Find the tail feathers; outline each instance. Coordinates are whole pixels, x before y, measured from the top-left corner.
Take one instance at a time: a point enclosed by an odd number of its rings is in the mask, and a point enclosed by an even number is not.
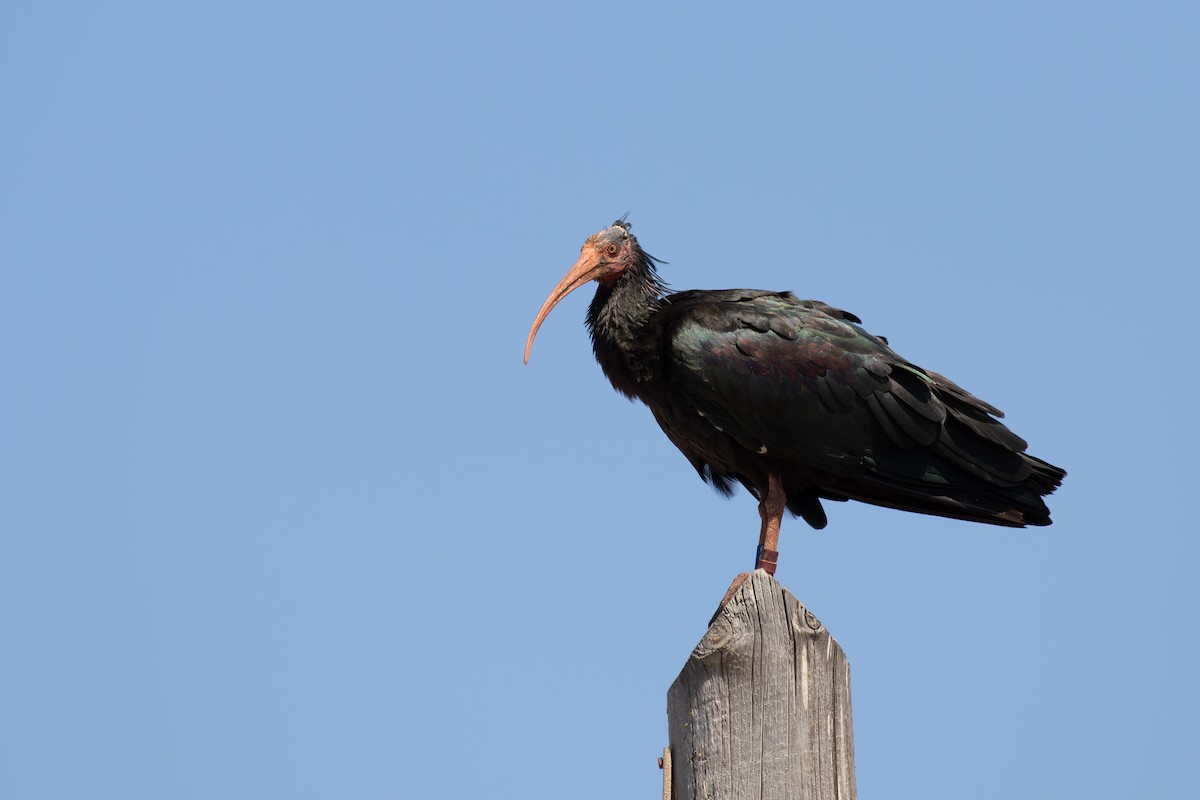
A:
[[[1066,472],[1062,469],[1036,457],[1026,455],[1025,458],[1029,461],[1032,472],[1027,484],[1042,497],[1052,494],[1062,483],[1066,476]]]
[[[980,479],[975,475],[957,469],[951,464],[944,464],[917,475],[906,469],[884,471],[877,469],[855,478],[834,479],[822,485],[817,493],[822,498],[832,500],[851,499],[889,508],[1009,527],[1046,526],[1051,524],[1050,511],[1042,498],[1061,486],[1065,471],[1040,459],[1022,454],[1029,465],[1024,479],[1010,485],[1001,485]],[[789,508],[812,524],[814,515],[806,504],[793,502],[793,495],[789,489]],[[807,490],[801,489],[796,496],[803,497]],[[930,474],[936,475],[938,480],[928,480]]]

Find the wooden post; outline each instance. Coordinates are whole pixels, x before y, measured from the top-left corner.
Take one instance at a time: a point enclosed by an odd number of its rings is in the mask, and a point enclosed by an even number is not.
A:
[[[718,614],[668,691],[670,762],[673,767],[672,800],[853,800],[856,796],[848,661],[837,643],[816,617],[764,570],[756,570]]]

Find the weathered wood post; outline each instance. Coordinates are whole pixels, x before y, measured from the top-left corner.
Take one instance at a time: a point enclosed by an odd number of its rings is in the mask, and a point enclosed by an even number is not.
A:
[[[668,707],[672,800],[853,800],[856,796],[850,692],[849,664],[839,645],[817,619],[768,573],[758,569],[749,577],[716,617],[668,691]]]

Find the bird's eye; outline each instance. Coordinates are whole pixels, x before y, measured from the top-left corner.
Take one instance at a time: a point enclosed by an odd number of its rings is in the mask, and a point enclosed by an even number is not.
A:
[[[619,250],[618,244],[614,243],[609,243],[606,248],[607,255],[612,256],[616,256]]]

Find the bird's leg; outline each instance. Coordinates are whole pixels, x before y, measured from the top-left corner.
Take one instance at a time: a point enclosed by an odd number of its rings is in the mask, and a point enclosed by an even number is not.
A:
[[[760,499],[759,510],[761,521],[760,538],[757,550],[755,568],[764,570],[769,574],[774,575],[776,569],[778,556],[778,542],[783,514],[786,508],[786,493],[778,476],[771,472],[767,494]],[[709,624],[715,621],[720,611],[751,575],[744,572],[736,576],[720,603]]]
[[[760,499],[759,510],[762,523],[755,567],[763,569],[773,576],[776,570],[778,555],[778,541],[783,514],[786,508],[786,493],[778,476],[770,472],[768,490],[765,496]]]

